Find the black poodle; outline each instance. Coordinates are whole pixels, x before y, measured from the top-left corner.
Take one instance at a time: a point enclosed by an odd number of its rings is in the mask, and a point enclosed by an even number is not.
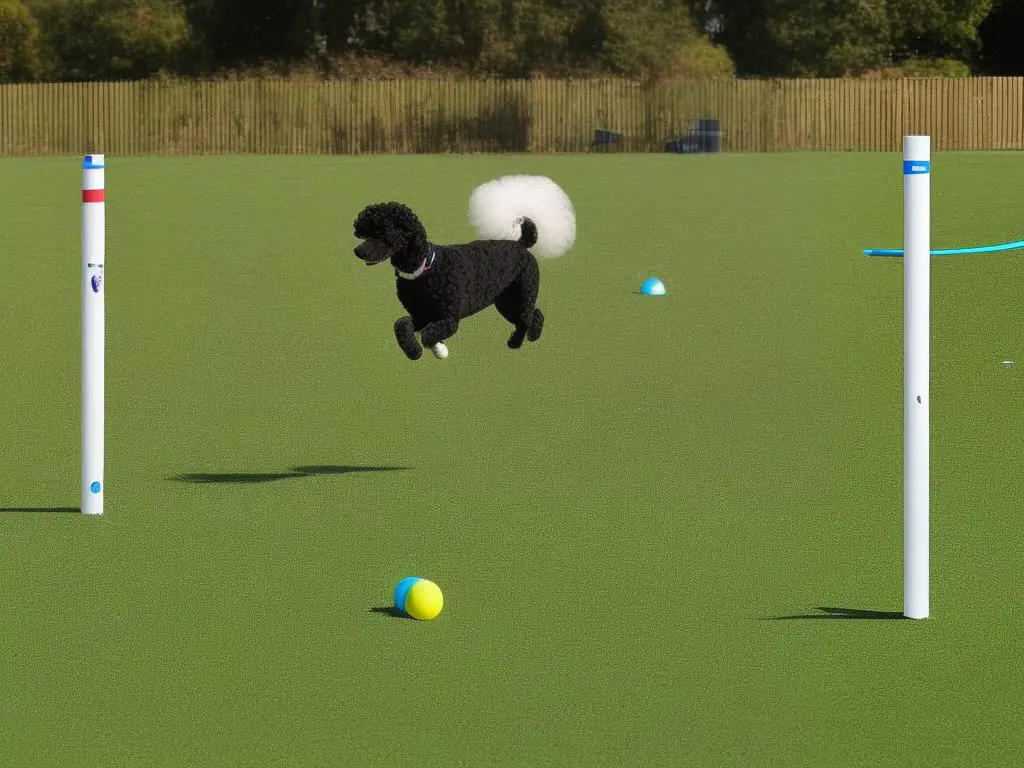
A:
[[[534,220],[519,216],[520,235],[518,240],[481,240],[455,245],[437,245],[429,242],[423,225],[408,206],[396,202],[369,204],[354,221],[354,235],[363,241],[354,249],[357,257],[370,266],[389,260],[395,271],[398,297],[408,314],[394,324],[395,335],[402,350],[412,360],[420,359],[426,345],[440,358],[448,356],[445,341],[456,333],[461,320],[492,305],[515,327],[506,345],[517,350],[526,339],[536,341],[542,334],[544,316],[536,305],[540,279],[538,262],[529,249],[537,243],[538,231]],[[423,347],[415,338],[419,332]]]

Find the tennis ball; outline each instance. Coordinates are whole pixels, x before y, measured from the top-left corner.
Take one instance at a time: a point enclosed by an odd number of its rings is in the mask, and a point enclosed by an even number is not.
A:
[[[441,612],[443,605],[443,595],[438,585],[431,581],[417,577],[408,577],[401,580],[395,587],[395,608],[418,620],[429,620],[434,618]]]

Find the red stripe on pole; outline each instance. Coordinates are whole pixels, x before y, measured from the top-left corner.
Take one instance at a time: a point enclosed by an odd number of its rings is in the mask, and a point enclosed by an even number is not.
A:
[[[82,190],[82,203],[100,203],[105,202],[104,191],[103,189],[94,189],[90,190]]]

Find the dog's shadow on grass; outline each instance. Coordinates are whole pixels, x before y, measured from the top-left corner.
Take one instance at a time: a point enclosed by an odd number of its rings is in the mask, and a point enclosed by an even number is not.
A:
[[[379,606],[370,608],[370,612],[389,617],[408,620],[414,620],[412,617],[400,611],[395,606]]]
[[[883,611],[836,607],[818,607],[814,609],[821,612],[816,614],[798,614],[768,617],[764,620],[900,620],[906,618],[902,612],[894,611]]]
[[[295,467],[287,471],[266,473],[191,473],[179,475],[172,479],[176,481],[200,484],[215,484],[219,483],[250,484],[317,476],[373,472],[405,471],[412,468],[401,466],[368,466],[346,465],[314,465]]]
[[[81,513],[81,507],[65,506],[12,506],[8,507],[0,507],[0,513]]]

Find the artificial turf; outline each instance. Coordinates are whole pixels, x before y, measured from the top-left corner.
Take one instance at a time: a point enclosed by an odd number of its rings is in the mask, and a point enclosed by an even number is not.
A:
[[[1022,759],[1023,627],[1021,287],[1024,257],[1015,253],[932,259],[932,618],[902,621],[902,262],[861,256],[861,248],[902,246],[899,154],[716,155],[712,156],[107,158],[106,514],[97,520],[76,513],[79,479],[79,160],[0,159],[0,382],[3,447],[0,469],[0,759],[5,765],[716,766],[1009,765]],[[446,361],[405,359],[391,334],[400,310],[388,267],[365,268],[352,253],[351,221],[364,203],[395,198],[411,205],[439,243],[472,238],[465,207],[474,185],[507,172],[549,174],[577,204],[579,240],[567,257],[542,264],[543,339],[514,353],[504,346],[510,328],[492,309],[463,322]],[[1024,155],[937,153],[933,159],[933,248],[1020,240]],[[408,574],[434,579],[445,591],[445,611],[430,623],[389,614],[392,585]],[[645,276],[663,279],[666,297],[637,295]]]

